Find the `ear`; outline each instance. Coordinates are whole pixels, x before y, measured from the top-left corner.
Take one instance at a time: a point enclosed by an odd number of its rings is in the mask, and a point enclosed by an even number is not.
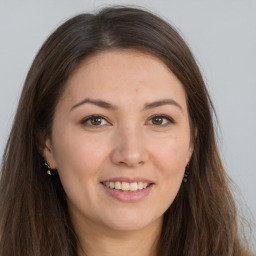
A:
[[[186,167],[188,165],[194,150],[194,146],[193,143],[191,143],[188,150],[186,160]]]
[[[188,165],[192,156],[194,149],[194,144],[196,139],[198,135],[198,130],[196,126],[194,130],[194,135],[191,140],[190,142],[190,146],[189,147],[187,156],[186,161],[186,165]]]
[[[45,160],[49,165],[51,169],[55,169],[57,168],[54,156],[52,143],[49,137],[45,137],[41,135],[40,134],[37,138],[38,142],[38,149],[41,154]]]

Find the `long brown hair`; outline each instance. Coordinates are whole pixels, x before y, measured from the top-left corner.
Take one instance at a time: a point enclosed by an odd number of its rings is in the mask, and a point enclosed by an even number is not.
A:
[[[236,207],[228,185],[229,181],[222,165],[216,145],[212,117],[214,110],[199,69],[188,47],[174,28],[155,15],[141,9],[122,7],[105,8],[97,14],[81,14],[69,20],[59,27],[48,39],[41,48],[32,65],[26,79],[11,132],[3,157],[0,187],[0,256],[7,256],[29,255],[38,256],[47,255],[76,256],[79,242],[69,216],[66,200],[66,196],[57,173],[49,177],[44,166],[44,162],[39,149],[39,136],[50,136],[55,107],[65,87],[67,80],[80,62],[90,55],[114,49],[134,49],[151,54],[161,59],[170,69],[182,83],[186,92],[187,102],[191,124],[192,143],[194,144],[194,151],[190,164],[188,182],[182,185],[175,200],[164,215],[164,220],[161,237],[158,246],[158,255],[165,256],[196,256],[204,255],[233,256],[246,255],[238,233]],[[197,136],[193,136],[196,130]]]

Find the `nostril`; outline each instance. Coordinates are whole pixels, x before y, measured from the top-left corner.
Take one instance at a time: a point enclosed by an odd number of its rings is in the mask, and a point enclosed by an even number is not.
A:
[[[128,138],[124,140],[122,137],[112,152],[112,156],[111,156],[113,163],[122,166],[134,167],[143,165],[148,159],[148,155],[147,151],[141,143],[137,140],[135,142],[134,138]]]

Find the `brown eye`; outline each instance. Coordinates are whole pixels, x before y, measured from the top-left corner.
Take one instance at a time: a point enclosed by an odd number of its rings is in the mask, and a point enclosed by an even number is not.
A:
[[[103,117],[99,115],[92,115],[81,121],[81,124],[84,126],[97,128],[100,127],[98,128],[105,126],[109,124],[104,117]]]
[[[163,117],[157,116],[155,117],[153,117],[152,120],[152,124],[157,125],[161,125],[163,122]]]
[[[162,127],[167,126],[171,124],[174,124],[175,123],[173,119],[171,117],[164,115],[156,115],[152,117],[151,117],[147,123],[151,125]]]
[[[91,117],[90,121],[91,119],[91,124],[96,126],[97,125],[101,125],[102,121],[102,118],[100,117]]]

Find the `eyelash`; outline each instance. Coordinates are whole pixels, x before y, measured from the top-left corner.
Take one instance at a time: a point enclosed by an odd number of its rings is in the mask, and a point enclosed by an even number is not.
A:
[[[157,115],[152,116],[148,119],[152,121],[152,119],[156,118],[165,119],[167,120],[167,123],[163,124],[156,125],[154,124],[150,124],[152,125],[162,127],[169,126],[167,125],[173,124],[175,123],[173,119],[169,116],[161,114],[157,114]]]
[[[151,124],[150,125],[162,127],[169,126],[167,125],[173,124],[175,123],[173,119],[169,116],[161,114],[156,114],[158,115],[151,116],[146,123],[149,123],[147,122],[151,121]],[[89,121],[92,122],[93,118],[96,119],[100,119],[102,123],[102,119],[103,120],[107,123],[110,124],[104,116],[100,115],[90,115],[81,121],[81,123],[82,125],[91,127],[96,128],[102,128],[100,127],[107,125],[105,124],[101,125],[101,123],[98,125],[97,125],[90,123],[90,124],[88,123]],[[158,118],[164,120],[164,119],[167,120],[167,123],[157,125],[153,123],[152,124],[152,119],[155,119],[153,118]]]
[[[103,119],[106,123],[110,124],[109,123],[105,117],[101,115],[91,115],[87,117],[81,121],[81,123],[82,125],[91,127],[96,128],[101,128],[101,127],[106,125],[107,124],[101,125],[93,125],[91,122],[90,124],[87,122],[91,121],[92,123],[93,118],[95,119],[99,118],[97,119],[101,119],[101,123]]]

